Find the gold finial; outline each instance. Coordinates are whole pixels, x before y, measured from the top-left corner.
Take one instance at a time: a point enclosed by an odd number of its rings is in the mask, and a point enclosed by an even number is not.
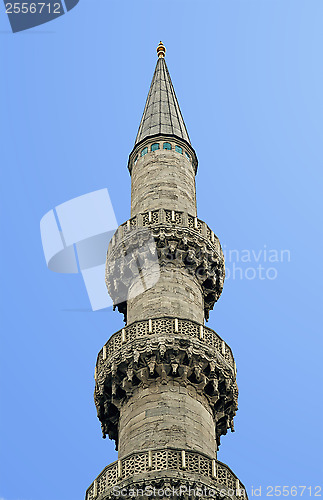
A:
[[[160,42],[157,48],[157,53],[159,58],[163,58],[165,57],[166,49],[162,42],[160,40]]]

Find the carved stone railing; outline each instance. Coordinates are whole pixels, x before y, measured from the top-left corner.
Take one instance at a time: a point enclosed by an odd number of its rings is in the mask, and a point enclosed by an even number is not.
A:
[[[165,476],[168,471],[173,471],[199,475],[201,479],[206,478],[212,482],[215,488],[226,488],[232,492],[230,496],[235,497],[243,496],[247,498],[245,487],[227,465],[200,453],[184,450],[171,448],[141,452],[132,454],[107,466],[99,475],[87,490],[86,495],[86,500],[93,500],[105,494],[108,494],[110,489],[119,484],[124,480],[128,478],[135,478],[136,475],[144,473],[152,473],[155,471],[165,471]]]
[[[189,338],[197,339],[208,347],[215,349],[217,354],[221,356],[225,364],[229,366],[236,375],[236,367],[233,355],[231,349],[221,338],[216,332],[209,328],[194,321],[167,317],[164,317],[135,322],[125,327],[113,334],[98,354],[96,371],[100,369],[101,364],[121,350],[122,346],[135,340],[143,337],[152,335],[165,336],[174,335],[185,336]]]
[[[160,224],[168,224],[175,225],[191,229],[197,232],[208,240],[215,248],[219,255],[222,255],[222,249],[218,238],[205,222],[185,212],[172,210],[166,210],[162,208],[158,210],[150,211],[138,214],[119,226],[110,243],[112,247],[134,230],[144,227]]]

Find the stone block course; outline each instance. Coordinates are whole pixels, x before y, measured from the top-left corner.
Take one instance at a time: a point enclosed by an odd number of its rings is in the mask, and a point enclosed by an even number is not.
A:
[[[162,442],[166,445],[174,445],[184,448],[197,449],[211,455],[216,455],[215,431],[213,417],[200,402],[188,395],[188,391],[180,386],[175,386],[171,388],[167,386],[159,386],[156,391],[148,397],[139,397],[140,391],[135,399],[135,404],[123,405],[120,416],[119,451],[120,457],[125,455],[134,448],[138,451],[147,447],[153,448]]]

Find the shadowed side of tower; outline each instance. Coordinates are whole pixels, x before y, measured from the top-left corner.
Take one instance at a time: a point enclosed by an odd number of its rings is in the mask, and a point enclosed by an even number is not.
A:
[[[123,489],[126,498],[133,496],[130,489],[137,491],[136,496],[145,498],[152,487],[165,490],[165,498],[179,496],[173,489],[180,488],[180,496],[193,497],[192,489],[212,490],[212,497],[239,497],[245,494],[243,486],[230,469],[215,458],[221,438],[232,426],[237,407],[236,368],[231,349],[215,332],[203,325],[222,291],[224,276],[224,260],[219,240],[205,223],[196,217],[195,176],[198,162],[183,119],[165,60],[165,48],[161,42],[157,49],[158,59],[134,147],[129,156],[128,168],[131,175],[131,218],[119,227],[110,243],[107,256],[106,282],[115,307],[124,315],[125,327],[113,335],[99,353],[95,373],[95,401],[104,436],[115,440],[118,451],[118,461],[106,467],[86,492],[86,500],[108,499]]]

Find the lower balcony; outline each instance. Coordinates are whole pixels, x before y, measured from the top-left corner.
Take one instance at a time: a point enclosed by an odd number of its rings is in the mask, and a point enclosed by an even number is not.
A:
[[[104,500],[110,498],[129,498],[133,497],[142,498],[152,497],[167,498],[180,497],[187,498],[197,496],[207,496],[218,499],[222,498],[247,499],[247,494],[244,486],[228,466],[217,460],[196,452],[167,448],[169,449],[152,450],[132,454],[107,466],[94,481],[87,490],[85,500]],[[160,491],[164,489],[164,495]]]

